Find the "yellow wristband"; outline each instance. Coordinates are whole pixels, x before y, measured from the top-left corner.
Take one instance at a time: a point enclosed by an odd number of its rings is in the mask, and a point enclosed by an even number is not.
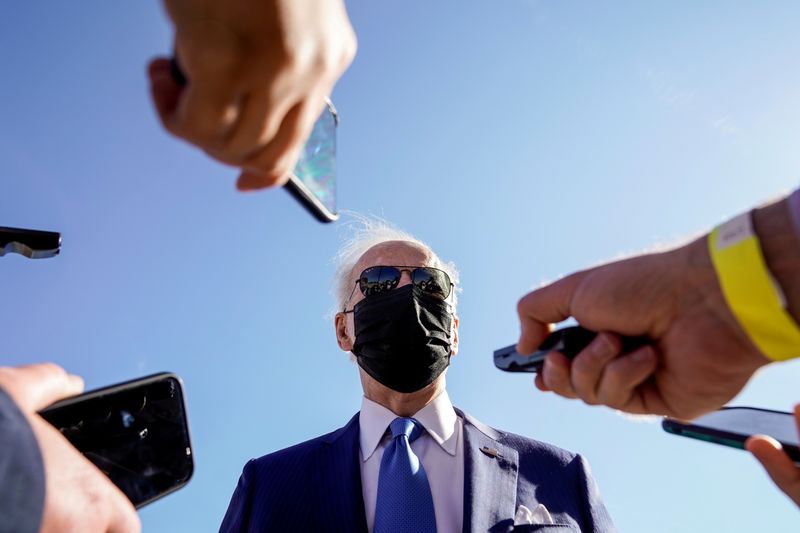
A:
[[[800,328],[785,308],[785,297],[769,271],[760,249],[759,242],[753,230],[750,213],[745,213],[715,228],[708,236],[709,250],[726,302],[741,326],[759,350],[768,358],[779,361],[800,357]]]

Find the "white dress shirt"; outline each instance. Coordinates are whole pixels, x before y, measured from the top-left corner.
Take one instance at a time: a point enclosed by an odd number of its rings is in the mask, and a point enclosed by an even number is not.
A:
[[[463,422],[457,415],[445,390],[429,404],[412,416],[424,426],[426,431],[411,444],[411,448],[420,460],[429,481],[435,513],[437,533],[461,533],[463,523],[464,467]],[[362,489],[368,528],[372,533],[374,523],[380,467],[383,453],[392,436],[387,431],[391,422],[398,416],[385,407],[364,397],[359,417],[360,431],[360,448]]]

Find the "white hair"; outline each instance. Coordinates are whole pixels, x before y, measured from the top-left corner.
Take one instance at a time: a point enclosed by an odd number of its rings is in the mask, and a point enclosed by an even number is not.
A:
[[[351,279],[353,269],[359,260],[370,248],[381,243],[389,241],[404,241],[414,243],[429,252],[432,262],[431,266],[438,268],[446,272],[455,286],[451,294],[451,301],[455,312],[457,301],[457,293],[459,289],[459,275],[454,263],[442,261],[436,253],[424,242],[412,235],[394,226],[383,218],[350,213],[352,221],[344,226],[350,233],[337,253],[335,259],[336,270],[334,275],[332,292],[335,302],[334,314],[343,310],[354,288],[354,283]]]

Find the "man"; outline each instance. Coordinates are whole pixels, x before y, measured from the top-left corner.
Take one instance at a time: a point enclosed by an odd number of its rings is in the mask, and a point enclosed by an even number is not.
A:
[[[138,532],[140,528],[138,516],[127,497],[101,472],[75,449],[59,432],[38,415],[37,411],[59,400],[82,392],[83,382],[81,378],[68,374],[61,368],[52,364],[39,364],[13,368],[0,367],[0,476],[3,482],[0,492],[0,532],[17,533],[99,532],[120,533]]]
[[[352,353],[358,364],[364,396],[361,411],[337,431],[251,461],[245,466],[220,531],[331,531],[412,532],[511,531],[515,524],[564,524],[564,531],[615,531],[584,458],[547,444],[492,429],[452,406],[446,390],[445,375],[451,358],[458,352],[458,319],[455,313],[457,276],[452,265],[445,265],[430,248],[409,235],[380,224],[370,225],[343,249],[337,277],[338,312],[335,317],[335,333],[340,349]]]

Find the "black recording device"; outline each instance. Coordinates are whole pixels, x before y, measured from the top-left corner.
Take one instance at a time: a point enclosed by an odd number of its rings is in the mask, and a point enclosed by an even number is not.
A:
[[[534,353],[529,355],[521,355],[516,350],[516,345],[510,345],[494,351],[494,363],[498,369],[509,372],[522,372],[537,373],[542,369],[546,355],[551,352],[557,351],[563,354],[571,360],[575,358],[598,334],[580,326],[572,326],[555,330],[548,336]],[[622,353],[628,353],[648,343],[648,339],[644,337],[630,337],[622,336]]]
[[[120,488],[138,509],[186,485],[191,477],[194,469],[193,455],[181,379],[171,373],[161,373],[88,392],[56,403],[38,412],[44,419],[59,430],[66,439]]]
[[[51,258],[59,254],[61,242],[61,235],[57,232],[34,230],[18,228],[4,227],[0,227],[0,256],[10,253],[16,253],[31,259]]]

